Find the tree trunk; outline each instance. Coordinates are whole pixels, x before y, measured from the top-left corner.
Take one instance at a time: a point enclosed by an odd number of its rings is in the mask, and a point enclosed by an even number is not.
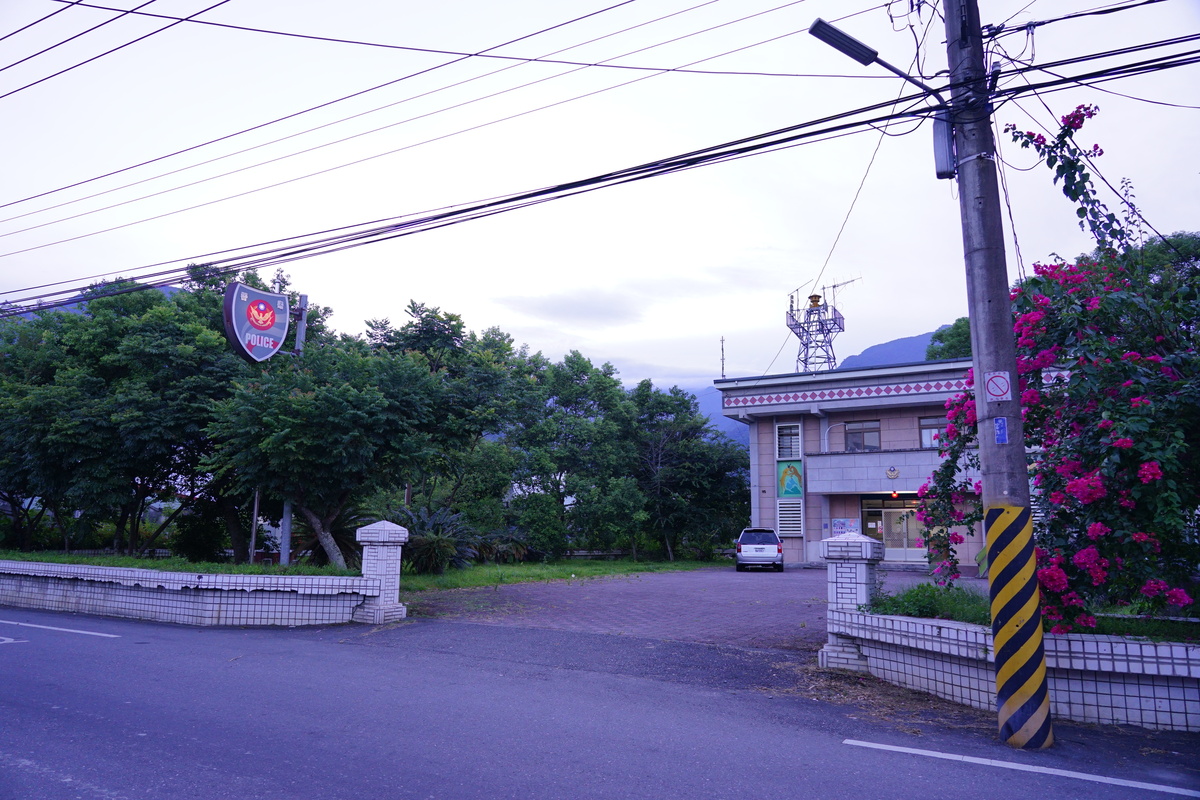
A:
[[[188,504],[181,502],[178,508],[172,512],[139,549],[138,556],[143,555],[164,531],[185,509],[189,507]]]
[[[222,495],[216,499],[229,536],[234,556],[234,563],[246,563],[248,542],[238,514],[239,508],[236,502],[230,496]]]
[[[347,568],[345,559],[325,522],[314,513],[303,505],[298,506],[316,535],[330,562],[334,564],[341,569]]]
[[[119,554],[123,552],[125,539],[124,534],[128,516],[128,508],[123,504],[120,508],[114,534],[113,543],[113,547],[114,553]]]

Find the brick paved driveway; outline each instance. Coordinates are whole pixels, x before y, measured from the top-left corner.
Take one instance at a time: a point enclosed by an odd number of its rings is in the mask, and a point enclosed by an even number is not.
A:
[[[825,642],[826,574],[824,569],[736,572],[731,565],[685,572],[648,574],[573,581],[500,585],[495,588],[445,591],[428,598],[411,597],[410,614],[415,619],[432,617],[484,624],[590,632],[667,640],[815,652]],[[885,573],[885,586],[893,588],[923,579],[918,573]]]

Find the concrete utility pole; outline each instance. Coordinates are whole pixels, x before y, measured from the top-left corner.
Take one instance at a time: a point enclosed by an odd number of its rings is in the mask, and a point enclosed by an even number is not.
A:
[[[1042,748],[1053,744],[1030,511],[1029,487],[995,156],[981,29],[977,0],[945,0],[944,11],[952,96],[952,110],[972,346],[991,602],[996,658],[997,705],[1001,738],[1013,747]]]

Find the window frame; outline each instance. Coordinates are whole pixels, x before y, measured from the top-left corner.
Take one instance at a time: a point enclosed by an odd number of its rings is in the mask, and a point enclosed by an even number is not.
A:
[[[776,423],[776,460],[799,460],[803,457],[802,432],[800,423]],[[785,453],[784,447],[786,439],[789,445],[789,452]],[[785,435],[785,429],[794,429],[794,434],[790,431]]]
[[[880,419],[874,420],[857,420],[844,423],[844,452],[878,452],[882,450],[881,429]],[[869,439],[872,433],[875,446],[871,446]],[[852,447],[852,440],[857,445]]]
[[[943,417],[931,417],[918,417],[919,439],[921,449],[939,449],[940,445],[940,436],[945,432],[946,419]],[[933,432],[928,444],[926,442],[926,432]]]

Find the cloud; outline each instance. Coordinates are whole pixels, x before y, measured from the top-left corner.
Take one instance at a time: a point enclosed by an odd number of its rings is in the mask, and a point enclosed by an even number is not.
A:
[[[510,310],[515,311],[541,322],[566,327],[586,326],[590,328],[605,327],[641,322],[645,308],[654,300],[634,293],[586,289],[579,289],[573,291],[535,297],[527,296],[513,296],[496,299],[496,303]]]

